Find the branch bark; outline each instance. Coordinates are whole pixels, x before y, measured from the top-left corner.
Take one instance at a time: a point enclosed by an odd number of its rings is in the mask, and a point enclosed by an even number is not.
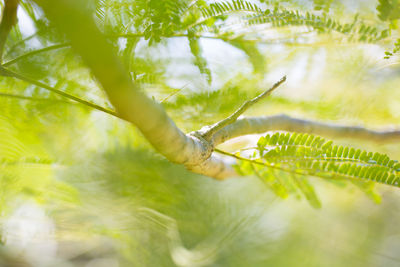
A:
[[[280,114],[280,115],[246,118],[239,119],[232,124],[227,126],[215,133],[212,140],[215,146],[231,139],[240,136],[251,134],[258,134],[268,132],[266,131],[278,130],[294,132],[301,132],[320,135],[325,137],[334,138],[348,138],[369,141],[377,143],[398,142],[400,141],[400,130],[384,131],[379,131],[371,130],[358,126],[349,126],[326,123],[294,118],[284,114]]]
[[[2,58],[6,41],[8,35],[12,28],[15,24],[17,21],[17,10],[19,2],[19,0],[5,0],[0,26],[0,63],[2,62]]]

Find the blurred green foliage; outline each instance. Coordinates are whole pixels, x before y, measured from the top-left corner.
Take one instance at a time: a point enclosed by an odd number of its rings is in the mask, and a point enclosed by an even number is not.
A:
[[[153,150],[137,129],[119,119],[71,101],[37,86],[11,77],[0,77],[0,221],[1,235],[0,266],[327,266],[398,266],[400,261],[399,196],[398,189],[378,184],[374,190],[371,183],[325,182],[310,176],[297,177],[264,168],[266,181],[252,175],[220,182],[195,174],[165,160]],[[245,101],[257,95],[283,74],[288,74],[288,84],[263,103],[250,109],[247,115],[260,115],[286,113],[294,116],[376,128],[392,128],[400,119],[399,56],[394,49],[399,34],[397,1],[250,1],[94,0],[81,2],[92,10],[98,26],[107,37],[132,77],[147,94],[162,104],[181,129],[192,131],[226,117]],[[105,95],[79,57],[68,47],[68,40],[55,29],[36,4],[23,0],[18,15],[19,20],[7,39],[4,61],[16,60],[7,66],[10,70],[107,108],[111,108]],[[395,159],[400,159],[399,144],[377,145],[344,139],[335,140],[337,144],[386,154]],[[256,146],[259,136],[234,140],[220,147],[229,151]],[[58,44],[66,45],[38,53],[34,51]],[[379,206],[368,198],[381,199]],[[385,51],[392,51],[389,59],[385,60]],[[285,189],[276,184],[278,180],[285,183]]]

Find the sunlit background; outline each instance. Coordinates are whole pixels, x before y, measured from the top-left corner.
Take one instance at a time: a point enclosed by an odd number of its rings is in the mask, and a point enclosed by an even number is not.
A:
[[[323,206],[319,209],[313,208],[299,192],[284,199],[277,197],[258,177],[241,177],[220,181],[191,173],[181,166],[170,163],[155,151],[135,127],[106,113],[89,109],[36,86],[14,78],[0,77],[0,249],[0,266],[72,266],[93,267],[146,266],[400,266],[400,189],[377,184],[374,196],[368,195],[350,183],[333,183],[317,178],[309,177]],[[400,60],[397,54],[385,60],[385,51],[391,50],[398,33],[394,28],[391,37],[372,43],[350,40],[338,33],[318,33],[306,26],[286,27],[273,27],[262,25],[248,27],[235,23],[237,14],[229,17],[223,30],[243,33],[253,46],[247,51],[206,33],[199,41],[203,56],[211,73],[211,79],[196,66],[187,38],[178,36],[151,43],[143,38],[117,37],[118,11],[112,4],[136,2],[125,0],[99,1],[92,2],[98,13],[95,17],[99,27],[108,35],[134,80],[140,83],[147,95],[160,102],[181,129],[189,132],[225,118],[244,102],[265,90],[284,75],[288,77],[287,82],[269,97],[246,112],[246,117],[284,113],[295,117],[348,125],[359,125],[374,129],[398,129],[400,124]],[[21,58],[8,67],[14,71],[105,107],[110,107],[108,100],[78,56],[67,46]],[[34,50],[67,42],[49,24],[38,7],[23,0],[18,12],[18,24],[9,35],[4,58],[6,62]],[[348,1],[330,0],[328,13],[340,21],[351,21],[356,13],[369,24],[385,26],[377,17],[377,1],[356,0]],[[338,139],[336,143],[388,154],[391,158],[400,159],[400,145],[395,143],[379,144],[351,139]],[[231,152],[256,145],[258,135],[233,139],[219,147]],[[323,12],[313,9],[325,1],[280,1],[281,6],[302,11]],[[266,8],[271,1],[250,1]]]

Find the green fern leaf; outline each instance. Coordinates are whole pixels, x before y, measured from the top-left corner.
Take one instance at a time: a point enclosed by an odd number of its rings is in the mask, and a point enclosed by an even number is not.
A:
[[[283,168],[291,169],[295,167],[300,171],[304,171],[317,176],[322,176],[326,177],[331,172],[336,175],[348,179],[355,179],[368,180],[391,185],[399,186],[400,178],[398,175],[400,165],[384,154],[364,151],[350,147],[333,145],[331,141],[325,141],[321,142],[322,138],[312,135],[301,133],[294,133],[289,136],[285,133],[276,133],[260,138],[258,145],[258,150],[261,151],[260,156],[266,163],[271,164],[278,165]]]
[[[400,2],[397,0],[379,0],[379,3],[377,7],[378,15],[379,19],[383,20],[382,21],[399,19],[400,17]]]
[[[331,141],[327,141],[321,137],[304,133],[289,133],[278,132],[260,137],[257,143],[257,153],[248,158],[238,157],[240,159],[237,167],[240,173],[244,175],[255,175],[264,179],[267,172],[270,182],[276,182],[271,175],[271,170],[292,174],[292,180],[314,208],[320,207],[320,203],[312,187],[302,177],[301,180],[295,178],[295,175],[309,175],[319,177],[330,180],[345,181],[349,181],[353,183],[357,186],[376,202],[380,202],[380,197],[373,189],[373,184],[378,183],[400,187],[400,163],[390,159],[386,154],[368,152],[351,147],[334,145]],[[290,192],[285,185],[285,183],[280,182],[278,187],[269,184],[269,187],[278,195],[283,197],[283,192]],[[281,188],[287,188],[285,191]]]
[[[208,83],[209,84],[211,84],[212,80],[212,76],[211,71],[208,67],[207,61],[206,60],[203,56],[202,54],[202,50],[199,39],[192,35],[188,37],[190,49],[192,54],[194,57],[194,63],[198,68],[201,74],[205,76]]]
[[[266,64],[265,60],[265,56],[261,54],[257,46],[257,44],[249,42],[245,40],[237,39],[235,39],[231,41],[228,41],[228,43],[241,50],[246,54],[249,60],[253,67],[253,71],[256,73],[263,74],[265,73],[265,68]]]

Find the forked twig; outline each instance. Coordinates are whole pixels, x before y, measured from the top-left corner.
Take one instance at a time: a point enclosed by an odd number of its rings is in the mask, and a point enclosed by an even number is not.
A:
[[[241,115],[249,108],[264,98],[268,96],[278,87],[284,82],[286,81],[286,76],[284,76],[270,88],[266,91],[254,98],[245,102],[240,108],[236,110],[233,114],[211,126],[205,131],[202,135],[203,138],[208,141],[212,138],[213,134],[220,130],[226,126],[231,124],[235,122],[238,118]]]

